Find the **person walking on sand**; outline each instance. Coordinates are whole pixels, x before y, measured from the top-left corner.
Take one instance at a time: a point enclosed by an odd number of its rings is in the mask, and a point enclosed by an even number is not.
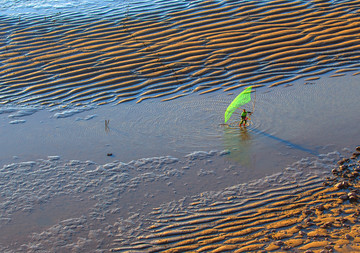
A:
[[[250,116],[252,113],[253,112],[247,111],[244,109],[243,108],[243,112],[241,114],[241,122],[239,124],[240,128],[241,126],[245,126],[247,122],[248,118],[247,117],[248,112]]]

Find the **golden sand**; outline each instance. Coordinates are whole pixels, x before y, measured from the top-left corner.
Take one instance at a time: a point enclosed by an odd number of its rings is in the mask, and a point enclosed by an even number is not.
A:
[[[213,1],[199,2],[186,9],[170,12],[161,19],[148,17],[144,14],[120,16],[104,19],[71,17],[58,15],[57,19],[40,17],[31,21],[16,19],[8,19],[0,22],[0,32],[3,39],[0,48],[0,77],[1,103],[17,102],[21,103],[55,105],[59,104],[92,102],[98,104],[113,102],[120,103],[133,100],[140,102],[146,99],[162,97],[165,101],[195,92],[203,94],[220,90],[227,91],[249,85],[262,85],[271,87],[286,84],[301,78],[316,79],[321,74],[334,70],[340,73],[346,69],[357,72],[360,47],[358,43],[360,18],[358,14],[360,10],[360,3],[356,1],[331,2],[325,1],[293,2],[279,0],[262,5],[257,1],[228,3],[224,5]]]
[[[302,185],[293,184],[268,190],[242,200],[235,195],[226,202],[207,203],[206,207],[201,207],[201,201],[190,203],[188,211],[163,215],[159,212],[152,213],[158,218],[150,223],[148,235],[138,237],[132,245],[141,245],[141,249],[129,247],[114,247],[112,252],[310,252],[358,252],[360,248],[360,225],[359,221],[360,213],[360,188],[358,182],[360,167],[360,146],[350,159],[343,159],[338,162],[338,168],[333,170],[333,176],[323,179],[316,176],[309,177]]]

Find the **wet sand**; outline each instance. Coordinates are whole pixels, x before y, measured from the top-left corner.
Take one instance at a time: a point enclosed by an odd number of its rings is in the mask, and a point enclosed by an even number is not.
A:
[[[244,86],[251,85],[272,87],[293,82],[300,78],[318,79],[321,74],[333,71],[342,76],[345,71],[359,71],[359,17],[357,13],[360,7],[356,1],[340,1],[336,2],[318,1],[311,2],[303,1],[251,1],[232,3],[214,1],[189,3],[188,5],[178,1],[158,2],[161,8],[155,4],[153,13],[138,13],[138,9],[144,8],[141,4],[107,12],[101,9],[89,10],[90,15],[67,12],[60,12],[50,17],[42,15],[22,18],[4,17],[0,22],[1,42],[0,46],[1,56],[0,74],[1,92],[0,103],[40,104],[49,106],[73,104],[77,105],[89,102],[96,104],[119,103],[134,100],[139,102],[152,98],[174,99],[194,92],[205,93],[220,90],[228,91]],[[163,8],[162,16],[157,12]]]
[[[338,166],[332,170],[332,176],[326,168],[325,164],[336,157],[335,153],[322,156],[311,170],[306,169],[306,162],[295,164],[284,172],[244,185],[240,185],[228,188],[220,192],[207,192],[187,200],[187,204],[181,201],[164,206],[152,212],[151,216],[147,217],[149,225],[146,231],[127,231],[123,228],[118,235],[117,243],[124,246],[113,248],[111,252],[290,252],[359,252],[360,233],[359,219],[360,213],[359,198],[360,190],[358,185],[360,166],[360,146],[352,156],[338,161]],[[127,245],[124,239],[125,235],[135,238],[133,242]]]
[[[227,183],[241,177],[241,168],[227,159],[228,151],[212,152],[194,152],[182,158],[170,157],[161,157],[135,160],[127,163],[117,161],[101,165],[88,161],[64,161],[55,156],[42,160],[7,165],[1,169],[2,203],[0,242],[2,251],[51,252],[96,251],[103,252],[191,252],[262,251],[292,250],[298,252],[309,249],[319,252],[328,246],[339,252],[346,252],[357,247],[358,237],[358,216],[359,208],[356,172],[359,168],[359,151],[348,161],[338,151],[303,159],[290,165],[281,172],[247,182],[226,187]]]

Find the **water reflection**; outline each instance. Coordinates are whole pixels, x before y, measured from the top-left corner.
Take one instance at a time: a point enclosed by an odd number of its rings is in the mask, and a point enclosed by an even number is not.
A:
[[[252,142],[253,136],[246,127],[238,127],[224,126],[224,145],[226,149],[230,151],[229,158],[235,161],[244,167],[249,168],[253,168],[254,166],[252,156]]]

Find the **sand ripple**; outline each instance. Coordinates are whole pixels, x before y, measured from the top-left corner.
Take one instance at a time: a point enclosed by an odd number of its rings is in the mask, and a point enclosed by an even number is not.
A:
[[[358,181],[359,161],[360,152],[355,152],[351,159],[343,159],[340,163],[339,169],[333,169],[334,177],[328,177],[325,182],[319,176],[308,174],[301,180],[294,178],[300,173],[294,168],[288,168],[288,172],[294,176],[293,180],[285,179],[284,175],[280,173],[255,182],[240,190],[236,187],[229,188],[222,194],[228,197],[220,202],[210,198],[212,193],[204,193],[191,201],[186,209],[174,204],[164,209],[160,208],[154,211],[150,224],[147,235],[138,236],[136,241],[127,246],[113,248],[112,252],[288,252],[359,252],[360,233],[359,218],[360,214]],[[259,186],[265,182],[273,184],[278,181],[278,186],[267,190],[255,190],[255,186]],[[119,233],[117,243],[122,244],[124,235]],[[323,156],[324,161],[329,159]]]
[[[26,19],[5,17],[0,22],[0,77],[1,103],[18,102],[18,103],[52,105],[68,103],[78,104],[88,102],[99,104],[113,102],[118,103],[134,100],[140,102],[149,98],[163,97],[167,100],[195,92],[204,93],[220,90],[226,91],[251,84],[261,86],[275,86],[292,82],[297,79],[307,77],[312,80],[322,74],[333,70],[344,71],[353,71],[359,69],[360,51],[359,37],[360,33],[359,1],[279,1],[266,2],[252,1],[230,3],[225,1],[196,2],[186,6],[176,1],[167,1],[157,2],[152,12],[138,12],[129,7],[126,14],[114,12],[105,16],[106,10],[100,8],[92,10],[88,16],[68,12],[60,13],[52,17],[34,17]]]

